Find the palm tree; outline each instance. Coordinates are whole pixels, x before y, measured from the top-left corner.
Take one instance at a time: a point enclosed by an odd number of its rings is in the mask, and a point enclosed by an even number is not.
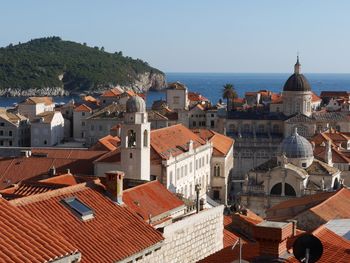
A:
[[[222,95],[223,99],[226,99],[227,105],[227,113],[229,110],[229,106],[231,101],[234,99],[238,97],[237,93],[233,85],[233,84],[228,83],[223,86],[223,93]]]

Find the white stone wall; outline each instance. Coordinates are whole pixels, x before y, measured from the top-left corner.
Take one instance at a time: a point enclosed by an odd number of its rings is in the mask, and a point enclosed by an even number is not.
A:
[[[51,123],[49,123],[35,122],[31,124],[31,146],[34,147],[44,147],[53,146],[59,143],[63,140],[64,136],[64,119],[61,113],[62,112],[55,112],[54,116],[52,119]]]
[[[165,239],[163,245],[160,250],[153,252],[150,256],[145,256],[137,262],[160,263],[187,263],[196,262],[222,249],[223,247],[223,206],[219,206],[208,210],[204,210],[165,227],[164,230],[163,235]]]
[[[187,89],[185,90],[167,89],[166,92],[166,100],[168,105],[170,109],[177,110],[187,109],[189,104],[188,97],[188,93]]]
[[[86,139],[88,126],[87,125],[86,118],[88,118],[93,113],[87,112],[78,112],[74,111],[73,114],[73,136],[75,140],[80,141],[85,141]]]
[[[170,191],[183,194],[187,198],[195,198],[195,184],[201,184],[201,195],[205,194],[210,184],[210,168],[211,170],[210,162],[212,151],[212,145],[208,143],[195,149],[194,149],[170,159],[157,166],[163,165],[164,169],[161,168],[162,174],[158,175],[156,171],[161,169],[156,169],[156,165],[152,165],[151,174],[159,176],[163,178],[162,182]]]
[[[301,113],[309,117],[312,113],[311,104],[312,99],[312,95],[311,91],[284,91],[283,94],[283,111],[287,116],[291,115],[295,113]]]
[[[234,159],[233,158],[233,145],[227,155],[228,156],[213,156],[211,160],[211,181],[210,185],[211,187],[210,192],[210,196],[213,200],[214,196],[213,195],[215,190],[221,191],[220,192],[220,200],[214,200],[219,202],[223,204],[227,204],[229,188],[228,190],[228,180],[230,177],[231,171],[232,173]],[[219,164],[220,170],[220,176],[214,176],[214,167]]]

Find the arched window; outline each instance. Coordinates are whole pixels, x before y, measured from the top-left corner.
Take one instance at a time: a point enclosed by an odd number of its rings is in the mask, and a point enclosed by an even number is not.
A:
[[[144,130],[144,135],[143,133],[144,137],[144,147],[148,147],[148,131],[146,130]]]
[[[282,183],[276,183],[272,188],[270,192],[271,195],[279,195],[279,197],[282,193]],[[294,189],[290,184],[286,183],[285,184],[285,196],[296,196],[296,193]]]
[[[220,167],[217,163],[214,167],[214,175],[215,177],[219,177],[220,175]]]
[[[127,145],[129,148],[133,148],[136,147],[136,132],[132,130],[129,130],[127,134]]]

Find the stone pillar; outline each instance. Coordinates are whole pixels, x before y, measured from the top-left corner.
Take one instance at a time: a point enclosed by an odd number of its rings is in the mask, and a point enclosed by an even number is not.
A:
[[[287,171],[285,169],[284,171],[284,175],[282,177],[282,181],[281,192],[281,196],[285,196],[285,180],[287,175]]]

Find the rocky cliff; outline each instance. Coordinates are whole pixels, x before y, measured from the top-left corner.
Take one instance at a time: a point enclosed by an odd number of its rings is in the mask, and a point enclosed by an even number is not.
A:
[[[124,55],[120,52],[111,53],[105,52],[103,47],[88,47],[85,43],[81,44],[69,41],[64,41],[57,37],[51,37],[32,40],[26,43],[21,43],[17,45],[10,45],[4,48],[0,48],[0,96],[32,96],[37,95],[62,96],[74,93],[97,93],[101,91],[117,85],[140,92],[150,90],[159,90],[166,87],[165,74],[159,70],[150,66],[148,63],[140,59],[134,59]]]

